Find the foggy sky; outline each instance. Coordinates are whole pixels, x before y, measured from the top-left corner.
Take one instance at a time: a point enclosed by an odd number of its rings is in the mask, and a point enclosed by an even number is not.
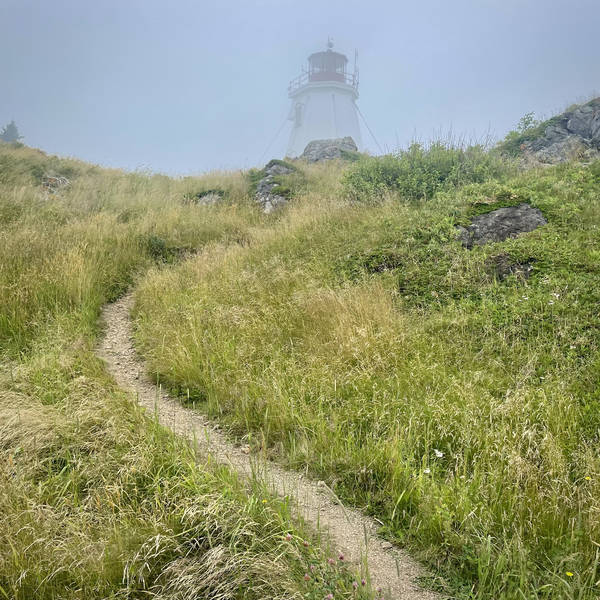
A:
[[[415,137],[425,140],[448,132],[471,139],[504,135],[526,111],[548,115],[600,91],[600,0],[303,0],[0,0],[0,126],[14,118],[28,145],[104,165],[181,174],[220,168],[247,168],[284,153],[291,125],[290,121],[266,154],[266,149],[288,114],[287,86],[312,52],[324,50],[329,35],[351,61],[357,47],[360,72],[359,106],[381,146],[391,150]],[[379,150],[363,126],[363,141],[374,154]]]

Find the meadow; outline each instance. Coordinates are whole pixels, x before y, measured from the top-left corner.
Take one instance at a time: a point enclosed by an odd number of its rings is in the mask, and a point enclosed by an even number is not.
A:
[[[188,402],[222,422],[237,437],[276,460],[325,480],[342,499],[380,518],[384,533],[422,558],[446,579],[442,587],[452,597],[479,599],[589,599],[599,594],[598,549],[600,538],[599,376],[600,280],[600,164],[567,164],[521,172],[516,162],[475,149],[455,151],[434,145],[428,149],[416,147],[399,156],[302,167],[304,178],[289,209],[247,229],[244,244],[213,243],[194,257],[174,266],[156,265],[140,280],[136,292],[137,341],[152,374]],[[478,213],[525,202],[541,209],[549,224],[520,237],[467,250],[460,245],[455,227]]]
[[[314,531],[292,516],[288,499],[273,497],[260,481],[242,481],[226,467],[220,467],[163,428],[137,407],[131,396],[119,390],[94,352],[102,329],[98,321],[101,305],[118,297],[155,265],[172,266],[207,247],[243,244],[251,228],[263,219],[247,199],[247,183],[243,174],[217,174],[173,180],[163,176],[102,169],[73,160],[55,158],[22,145],[0,145],[0,598],[27,600],[68,600],[98,598],[216,599],[321,598],[334,591],[337,597],[371,597],[366,588],[353,591],[354,575],[341,564],[329,565],[327,548]],[[226,191],[227,198],[219,207],[201,207],[189,199],[217,185]],[[42,186],[47,174],[69,178],[70,184],[53,194]]]
[[[325,481],[345,503],[364,509],[382,522],[382,533],[430,565],[434,577],[427,584],[456,599],[592,599],[599,595],[600,416],[600,163],[573,163],[522,172],[517,161],[479,147],[456,148],[436,142],[390,156],[312,165],[301,164],[286,184],[293,200],[283,211],[263,216],[250,198],[256,173],[216,173],[179,179],[104,169],[16,145],[0,146],[0,597],[25,599],[142,598],[281,598],[368,597],[368,590],[352,591],[353,573],[328,563],[327,547],[293,514],[287,500],[274,498],[259,481],[240,481],[229,469],[219,467],[161,427],[116,386],[94,353],[101,333],[100,307],[134,288],[136,341],[150,374],[254,451]],[[456,229],[479,213],[524,202],[540,208],[549,224],[520,237],[467,250],[461,246]],[[42,186],[46,174],[68,177],[70,185],[52,194]],[[196,203],[198,193],[219,189],[223,200],[209,207]]]

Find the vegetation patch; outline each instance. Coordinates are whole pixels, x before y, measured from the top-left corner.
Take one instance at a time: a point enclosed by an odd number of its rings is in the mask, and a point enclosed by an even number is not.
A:
[[[407,149],[394,154],[381,157],[367,157],[354,163],[346,172],[343,181],[345,193],[352,201],[370,202],[386,194],[396,193],[401,197],[408,200],[431,199],[438,191],[455,188],[468,183],[478,183],[503,176],[511,171],[511,164],[500,157],[488,152],[481,146],[459,147],[443,142],[435,142],[426,147],[418,143],[414,143]]]

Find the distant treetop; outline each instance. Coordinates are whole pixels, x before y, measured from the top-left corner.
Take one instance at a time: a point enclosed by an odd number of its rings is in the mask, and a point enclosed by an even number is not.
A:
[[[4,127],[0,133],[0,140],[7,142],[16,142],[20,140],[23,136],[19,135],[19,131],[13,119]]]

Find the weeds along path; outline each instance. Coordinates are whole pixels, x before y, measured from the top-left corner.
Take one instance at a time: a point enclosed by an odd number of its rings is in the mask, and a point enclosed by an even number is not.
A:
[[[99,356],[107,362],[109,370],[121,387],[136,395],[138,403],[157,416],[158,422],[197,445],[200,452],[208,455],[217,462],[228,465],[245,477],[256,476],[262,478],[279,496],[288,496],[297,508],[297,512],[310,524],[324,532],[336,550],[343,553],[346,559],[358,565],[366,562],[373,589],[382,588],[386,598],[397,600],[437,600],[439,596],[418,586],[414,579],[424,575],[423,568],[403,551],[384,541],[376,535],[378,523],[358,511],[343,506],[332,491],[322,483],[309,480],[300,473],[286,470],[273,463],[245,453],[243,449],[230,442],[217,428],[197,411],[185,407],[151,382],[134,348],[130,312],[133,302],[133,295],[127,295],[118,301],[105,307],[102,316],[105,326],[105,333],[98,351]]]

